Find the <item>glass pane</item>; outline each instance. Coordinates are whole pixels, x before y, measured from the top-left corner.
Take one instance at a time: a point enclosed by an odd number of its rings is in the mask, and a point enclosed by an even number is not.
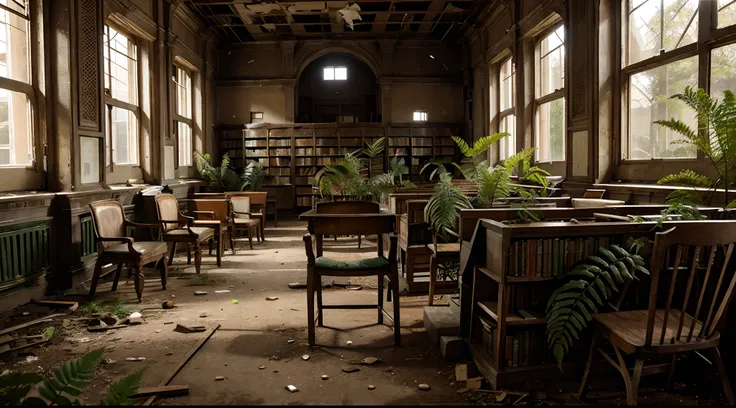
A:
[[[192,118],[191,97],[191,77],[188,71],[178,67],[176,67],[176,87],[177,113],[182,116],[188,118]]]
[[[335,78],[335,72],[334,67],[325,67],[323,73],[323,79],[326,80],[334,80]]]
[[[718,10],[717,15],[718,20],[717,25],[719,28],[728,26],[736,24],[736,2],[733,0],[718,0],[717,7]]]
[[[713,49],[711,53],[711,75],[710,94],[714,97],[721,99],[723,91],[728,90],[736,92],[736,44],[732,44],[726,46]]]
[[[10,163],[11,153],[9,148],[4,148],[0,147],[0,165],[8,165],[12,163]]]
[[[179,153],[179,166],[191,166],[192,162],[192,157],[193,153],[192,146],[192,136],[191,127],[187,124],[183,122],[177,122],[178,141]]]
[[[347,78],[347,68],[345,67],[336,67],[335,70],[335,79],[338,80],[346,80]]]
[[[502,63],[500,71],[500,111],[506,110],[514,106],[515,101],[514,88],[514,84],[515,68],[510,57],[509,59]]]
[[[10,90],[0,89],[0,147],[6,150],[9,157],[8,160],[3,161],[0,165],[29,165],[33,159],[33,150],[32,123],[30,113],[30,105],[27,96],[23,93],[8,91]]]
[[[29,24],[27,19],[2,9],[0,9],[0,76],[28,83],[29,79]],[[18,6],[15,1],[1,0],[0,3],[25,14],[22,7]]]
[[[653,123],[654,121],[675,118],[680,119],[694,129],[696,128],[696,121],[694,113],[681,102],[668,98],[674,94],[683,92],[687,84],[696,88],[698,74],[697,57],[691,57],[639,73],[631,76],[630,82],[628,111],[629,123],[629,159],[643,159],[677,157],[696,157],[696,150],[691,146],[672,145],[671,142],[682,138],[679,134],[668,130]]]
[[[541,40],[540,48],[539,75],[540,86],[538,97],[547,95],[558,89],[564,88],[564,59],[565,55],[564,46],[564,27],[561,26]]]
[[[111,97],[118,100],[134,104],[136,103],[137,63],[137,51],[133,42],[128,37],[106,25],[103,37],[103,46],[105,62],[104,64],[105,78],[105,87],[110,90]]]
[[[500,159],[504,160],[516,153],[516,140],[515,136],[516,130],[516,119],[514,114],[502,117],[500,121],[499,131],[510,133],[510,135],[500,140]]]
[[[565,145],[564,141],[565,129],[565,113],[564,98],[560,98],[539,106],[536,113],[536,119],[535,140],[537,148],[536,155],[538,161],[546,162],[551,161],[561,161],[565,160]]]
[[[100,170],[99,172],[100,160],[99,143],[100,139],[91,137],[80,137],[80,142],[81,162],[82,166],[81,171],[81,183],[96,183],[100,181]]]
[[[629,0],[629,21],[628,64],[632,64],[641,61],[659,54],[660,50],[670,51],[697,41],[698,29],[698,0]]]
[[[112,111],[112,142],[114,163],[119,164],[137,164],[137,127],[136,118],[133,112],[113,106]]]

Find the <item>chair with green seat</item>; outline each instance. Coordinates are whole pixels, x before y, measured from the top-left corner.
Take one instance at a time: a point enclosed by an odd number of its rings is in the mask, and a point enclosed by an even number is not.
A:
[[[377,203],[361,201],[341,201],[317,204],[315,212],[326,217],[315,217],[310,223],[310,234],[304,236],[305,248],[308,260],[307,271],[308,337],[310,346],[314,346],[316,334],[315,319],[317,325],[323,326],[323,310],[328,309],[378,309],[378,324],[383,324],[384,314],[394,323],[394,345],[400,345],[400,318],[398,272],[396,255],[398,238],[395,233],[395,216],[391,217],[382,214]],[[376,276],[378,280],[378,303],[367,305],[322,305],[322,276],[353,277]],[[378,238],[377,253],[375,257],[346,262],[332,259],[323,256],[322,244],[324,235],[355,235],[360,234],[367,235],[376,234]],[[391,302],[391,294],[393,294],[393,316],[383,309],[383,291],[386,277],[389,282],[389,296],[387,301]],[[388,258],[384,256],[383,240],[384,234],[388,234],[390,242]],[[317,306],[315,318],[315,293]]]

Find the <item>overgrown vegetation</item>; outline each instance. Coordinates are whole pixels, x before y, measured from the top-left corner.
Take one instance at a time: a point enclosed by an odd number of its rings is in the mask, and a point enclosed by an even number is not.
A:
[[[638,249],[647,243],[635,239],[628,251],[616,245],[611,245],[609,249],[599,247],[598,256],[589,256],[585,262],[579,264],[563,275],[564,284],[551,295],[546,308],[547,332],[547,341],[560,367],[565,356],[573,345],[575,339],[579,339],[580,333],[584,331],[593,314],[607,305],[607,300],[613,292],[618,292],[625,279],[638,280],[637,273],[650,274],[644,266],[645,262],[641,256],[628,252],[633,249]]]
[[[225,191],[254,191],[258,190],[263,186],[265,179],[265,172],[261,163],[256,161],[249,162],[243,170],[241,175],[231,168],[231,159],[227,153],[224,154],[221,160],[220,166],[213,166],[211,157],[208,153],[203,155],[195,150],[194,155],[195,166],[201,179],[208,181],[210,186],[222,188]]]
[[[91,301],[79,307],[78,313],[87,315],[92,314],[105,314],[110,313],[121,319],[130,315],[133,311],[119,298],[114,298],[116,299],[107,301],[95,300]]]
[[[64,363],[56,369],[52,377],[46,378],[34,373],[10,373],[0,376],[0,404],[7,406],[20,405],[50,406],[55,405],[80,405],[78,398],[94,377],[96,370],[102,359],[104,347],[91,351],[79,358]],[[145,368],[136,371],[124,377],[108,388],[107,395],[100,401],[100,405],[109,405],[122,406],[135,405],[137,401],[130,398],[137,393],[140,384],[142,375]]]

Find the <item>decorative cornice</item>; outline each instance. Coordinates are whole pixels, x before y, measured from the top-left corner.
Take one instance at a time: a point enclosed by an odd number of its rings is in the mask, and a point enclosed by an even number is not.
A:
[[[276,79],[239,79],[217,80],[216,87],[271,87],[296,86],[297,80],[295,79],[289,79],[280,78]]]

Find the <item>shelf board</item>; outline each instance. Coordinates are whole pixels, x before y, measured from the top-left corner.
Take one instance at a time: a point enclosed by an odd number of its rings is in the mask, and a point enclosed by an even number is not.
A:
[[[505,283],[527,283],[558,280],[562,278],[562,274],[557,276],[506,276]],[[501,277],[496,273],[486,268],[479,267],[478,270],[497,282],[501,282]]]
[[[506,318],[506,325],[509,326],[537,325],[542,324],[546,324],[546,317],[538,317],[534,319],[526,319],[517,314],[509,314]],[[497,312],[498,304],[494,301],[487,302],[477,302],[476,304],[479,308],[490,316],[494,320],[498,322]]]

